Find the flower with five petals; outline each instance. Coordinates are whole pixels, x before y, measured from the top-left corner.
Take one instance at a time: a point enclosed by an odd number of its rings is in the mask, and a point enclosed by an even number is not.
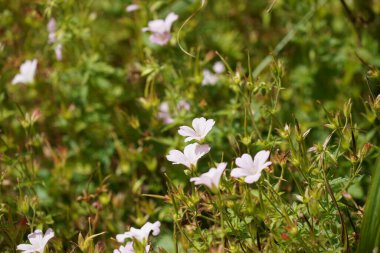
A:
[[[194,177],[190,179],[190,182],[194,182],[196,186],[197,185],[203,184],[210,188],[213,191],[217,191],[217,190],[219,186],[220,179],[227,165],[227,163],[222,162],[217,165],[217,168],[212,168],[207,172],[202,174],[198,177]]]
[[[24,253],[43,253],[46,245],[50,239],[54,237],[54,233],[53,229],[48,228],[44,235],[41,230],[36,230],[28,235],[28,238],[30,242],[30,244],[20,244],[17,246],[17,250],[21,250]]]
[[[207,120],[203,117],[199,118],[197,118],[193,119],[192,124],[193,128],[191,128],[187,126],[181,126],[178,131],[178,133],[182,136],[187,137],[184,142],[192,141],[190,140],[195,140],[201,142],[211,130],[213,127],[215,123],[216,122],[212,119]]]
[[[143,28],[142,31],[144,32],[148,31],[152,32],[152,34],[149,38],[152,43],[157,44],[162,46],[167,44],[170,40],[172,36],[171,36],[170,32],[172,24],[172,23],[178,19],[178,15],[174,14],[176,13],[170,12],[164,20],[162,19],[153,20],[148,23],[148,27]]]
[[[133,238],[141,242],[142,243],[146,243],[151,231],[153,236],[157,236],[160,232],[160,226],[162,224],[158,221],[154,222],[156,223],[152,223],[148,222],[143,225],[140,229],[137,229],[133,227],[129,231],[122,234],[118,234],[116,237],[117,241],[122,243],[127,238]]]
[[[253,160],[250,154],[244,154],[240,157],[238,159],[237,157],[235,162],[238,167],[239,168],[234,168],[231,172],[231,176],[236,178],[245,177],[245,182],[249,184],[258,181],[261,175],[262,170],[266,168],[272,164],[271,162],[266,160],[269,158],[270,152],[271,151],[264,151],[266,150],[258,152],[255,156]]]
[[[177,150],[171,150],[167,156],[166,156],[168,160],[172,162],[174,164],[181,164],[191,169],[192,167],[196,167],[197,162],[199,159],[210,151],[210,146],[206,144],[201,145],[197,143],[193,143],[186,146],[183,153],[181,151]]]

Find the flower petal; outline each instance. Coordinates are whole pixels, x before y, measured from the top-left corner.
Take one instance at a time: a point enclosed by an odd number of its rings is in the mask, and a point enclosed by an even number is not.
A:
[[[254,182],[258,181],[259,177],[260,179],[261,173],[258,173],[254,175],[250,175],[245,178],[245,182],[249,184],[253,183]]]
[[[236,158],[235,162],[238,167],[239,165],[239,167],[247,170],[255,168],[254,167],[254,163],[252,159],[251,155],[247,154],[243,154],[241,157],[237,158]]]
[[[231,172],[231,177],[239,178],[242,177],[249,176],[249,172],[247,170],[240,168],[234,168]]]

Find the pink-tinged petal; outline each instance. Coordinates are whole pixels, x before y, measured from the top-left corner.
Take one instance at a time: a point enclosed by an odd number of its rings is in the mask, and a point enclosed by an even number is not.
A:
[[[203,132],[204,137],[205,136],[210,132],[213,127],[215,123],[216,122],[212,119],[210,119],[206,121],[205,124]]]
[[[124,242],[126,238],[127,238],[129,237],[125,234],[127,233],[122,233],[124,234],[117,234],[116,236],[116,240],[121,243],[123,243]]]
[[[243,154],[241,157],[237,158],[236,158],[235,162],[238,167],[239,165],[239,167],[247,170],[255,168],[254,167],[254,163],[252,159],[251,155],[247,154]]]
[[[54,49],[56,57],[58,61],[61,61],[63,57],[62,54],[62,44],[58,44]]]
[[[213,69],[215,73],[220,74],[224,72],[225,71],[225,67],[223,63],[221,61],[217,61],[213,66]]]
[[[201,145],[197,144],[195,149],[195,153],[199,156],[199,158],[204,155],[208,153],[210,151],[211,147],[207,144],[203,144]]]
[[[256,166],[260,166],[260,165],[265,163],[269,157],[270,155],[270,151],[266,151],[264,150],[259,152],[255,155],[254,160],[255,167]]]
[[[13,78],[12,83],[14,85],[18,83],[24,83],[28,81],[24,78],[24,76],[20,74],[19,74],[18,74]]]
[[[215,85],[218,81],[219,80],[218,76],[209,71],[210,70],[204,69],[203,72],[203,79],[201,84],[203,85],[201,86],[211,85]]]
[[[166,29],[166,25],[164,21],[164,20],[159,19],[157,20],[153,20],[148,23],[149,30],[154,33],[164,33],[169,31]]]
[[[53,230],[50,228],[49,227],[45,233],[43,240],[44,244],[46,244],[49,240],[53,238],[55,234]]]
[[[47,25],[47,29],[49,33],[54,33],[56,30],[56,22],[54,18],[51,18],[48,23]]]
[[[28,240],[32,243],[30,244],[39,244],[43,239],[43,234],[41,230],[38,229],[36,230],[32,233],[31,232],[28,236]]]
[[[205,126],[206,119],[202,117],[200,118],[194,118],[192,122],[193,129],[194,129],[197,134],[200,134],[202,132],[203,128],[204,124]]]
[[[238,178],[247,176],[251,175],[248,173],[250,172],[246,170],[241,168],[234,168],[231,172],[231,177],[232,177]]]
[[[172,23],[178,19],[178,15],[172,12],[170,13],[169,13],[165,19],[165,22],[167,31],[170,31],[172,24]]]
[[[267,162],[263,164],[258,168],[258,172],[259,170],[260,172],[268,167],[273,163],[271,162]]]
[[[152,43],[157,44],[161,46],[165,45],[169,42],[171,38],[171,34],[166,32],[162,33],[154,32],[149,38]]]
[[[206,176],[203,174],[199,177],[195,177],[190,179],[190,182],[194,182],[195,185],[201,185],[201,184],[205,185],[210,188],[212,188],[212,183],[211,179]]]
[[[261,173],[258,173],[254,175],[250,175],[246,177],[245,178],[245,182],[249,184],[253,183],[259,180],[259,179],[261,175]]]
[[[126,8],[126,12],[130,12],[128,13],[133,12],[137,10],[140,9],[139,5],[135,4],[130,4],[132,5],[128,5]]]
[[[34,252],[34,247],[30,244],[21,244],[19,245],[18,245],[16,249],[19,250],[23,250],[24,252],[25,253],[29,253]]]
[[[152,234],[153,236],[157,236],[160,232],[160,228],[161,224],[160,221],[156,221],[156,222],[152,224]]]
[[[174,164],[182,164],[190,168],[191,165],[190,164],[185,154],[178,150],[171,150],[167,156],[166,156],[168,160],[172,162]]]
[[[188,137],[196,137],[196,132],[191,128],[187,126],[181,126],[178,131],[178,132],[181,136]]]
[[[193,140],[197,140],[200,138],[194,137],[187,137],[186,139],[185,137],[185,142],[188,142]]]

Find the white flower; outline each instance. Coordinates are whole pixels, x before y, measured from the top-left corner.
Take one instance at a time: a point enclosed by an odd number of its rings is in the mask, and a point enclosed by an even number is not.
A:
[[[162,102],[159,107],[159,111],[157,116],[159,120],[161,120],[166,124],[170,124],[175,121],[174,120],[171,116],[169,109],[169,104],[166,102]]]
[[[124,246],[120,246],[119,249],[116,249],[112,252],[115,253],[135,253],[135,251],[133,247],[133,242],[129,242]],[[148,253],[150,249],[150,245],[147,245],[145,248],[145,252]]]
[[[203,70],[203,75],[202,86],[211,85],[215,85],[217,83],[218,79],[219,79],[217,75],[213,74],[213,73],[206,69]]]
[[[170,32],[172,24],[172,23],[178,19],[178,15],[174,14],[176,13],[170,12],[167,16],[164,21],[163,19],[153,20],[148,23],[148,27],[143,28],[143,32],[149,31],[153,33],[150,37],[150,41],[155,44],[161,45],[166,45],[170,40],[172,36],[171,36]]]
[[[127,238],[133,238],[141,242],[141,243],[145,243],[147,240],[151,232],[153,236],[157,236],[160,232],[160,227],[161,223],[158,221],[154,222],[156,223],[152,223],[148,222],[141,227],[141,229],[137,229],[132,227],[129,232],[126,232],[122,234],[117,234],[116,238],[118,242],[123,242]]]
[[[220,179],[227,165],[227,163],[222,162],[224,163],[219,163],[216,168],[211,168],[208,172],[204,173],[199,177],[194,177],[190,179],[190,182],[194,182],[196,186],[197,185],[203,184],[210,188],[212,190],[218,189],[219,185]]]
[[[167,156],[166,156],[168,160],[172,162],[174,164],[181,164],[189,168],[193,166],[195,167],[199,159],[210,151],[211,148],[207,144],[201,145],[197,143],[193,143],[186,146],[183,153],[181,151],[177,150],[171,150]]]
[[[39,253],[43,253],[46,245],[49,240],[54,237],[54,233],[52,229],[48,228],[44,235],[41,230],[36,230],[32,233],[28,235],[28,238],[31,244],[21,244],[17,246],[17,250],[20,250],[24,252],[22,253],[33,253],[37,252]]]
[[[223,63],[221,61],[217,61],[213,66],[213,69],[215,73],[220,74],[224,72],[225,71],[225,67]]]
[[[136,4],[131,4],[126,7],[126,12],[133,12],[141,8],[140,7],[140,6]]]
[[[236,158],[235,162],[238,167],[239,168],[234,168],[231,172],[231,176],[236,178],[245,177],[245,182],[249,184],[258,181],[261,175],[262,170],[266,168],[273,163],[269,162],[271,161],[267,162],[268,157],[269,159],[270,152],[268,151],[260,151],[255,155],[254,160],[252,159],[251,155],[247,154],[243,154],[240,158]]]
[[[15,76],[12,81],[12,84],[23,83],[32,83],[34,80],[34,78],[37,66],[37,59],[35,59],[31,61],[29,60],[25,61],[20,67],[20,73]]]
[[[213,127],[215,123],[216,122],[212,119],[207,120],[203,117],[199,118],[197,118],[193,119],[192,124],[193,128],[191,128],[187,126],[181,126],[178,131],[178,133],[182,136],[187,137],[184,142],[187,142],[193,140],[202,141]]]

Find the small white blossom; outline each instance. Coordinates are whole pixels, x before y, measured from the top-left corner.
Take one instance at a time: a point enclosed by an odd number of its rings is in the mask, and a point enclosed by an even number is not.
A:
[[[183,153],[181,151],[177,150],[171,150],[167,156],[166,156],[168,160],[172,162],[174,164],[181,164],[189,168],[194,167],[196,166],[197,162],[199,159],[210,151],[210,146],[206,144],[201,145],[197,143],[193,143],[186,146]]]
[[[120,246],[119,249],[116,249],[112,252],[115,253],[135,253],[135,251],[133,247],[133,242],[129,242],[124,246]],[[147,245],[145,248],[145,252],[148,253],[150,249],[150,245]]]
[[[218,74],[220,74],[224,72],[225,71],[225,67],[223,63],[220,61],[218,61],[214,63],[213,68],[214,72]]]
[[[170,32],[172,24],[172,23],[178,19],[178,15],[174,14],[176,13],[170,12],[167,16],[164,21],[163,19],[153,20],[148,23],[148,27],[143,28],[143,32],[149,31],[153,34],[149,37],[151,42],[162,46],[167,44],[170,40],[172,36],[171,36]]]
[[[35,59],[31,61],[29,60],[25,61],[20,67],[20,73],[15,76],[12,81],[12,84],[23,83],[33,83],[35,74],[36,73],[37,63],[37,59]]]
[[[126,232],[122,234],[118,234],[116,237],[117,241],[122,243],[127,238],[133,238],[141,242],[142,243],[146,243],[147,240],[151,232],[153,236],[157,236],[160,232],[160,227],[161,223],[158,221],[154,222],[156,223],[152,223],[148,222],[145,224],[139,229],[134,228],[132,227],[129,232]]]
[[[211,85],[215,85],[218,81],[219,80],[218,76],[209,71],[210,70],[204,69],[203,72],[203,79],[201,84],[203,85],[201,86]]]
[[[24,253],[43,253],[46,245],[50,239],[54,237],[54,231],[50,228],[45,232],[45,236],[41,230],[36,230],[32,233],[28,235],[28,238],[31,244],[21,244],[17,246],[17,250],[21,250]]]
[[[207,120],[203,117],[199,118],[197,118],[193,119],[192,124],[193,129],[187,126],[181,126],[178,131],[178,133],[182,136],[187,137],[184,142],[187,142],[193,140],[202,141],[211,130],[213,127],[215,123],[216,122],[212,119]]]
[[[212,168],[207,172],[200,175],[200,177],[194,177],[190,179],[190,182],[194,182],[196,186],[197,185],[203,184],[210,188],[211,190],[215,190],[218,189],[219,185],[220,179],[227,165],[227,163],[222,162],[224,163],[219,163],[216,168]]]
[[[238,167],[239,168],[234,168],[231,172],[231,176],[236,178],[245,177],[245,182],[249,184],[258,181],[261,175],[262,170],[266,168],[273,163],[269,162],[271,161],[267,162],[268,157],[269,159],[270,152],[268,151],[260,151],[255,155],[254,160],[252,159],[251,155],[247,154],[243,154],[241,157],[237,158],[235,162]]]
[[[140,9],[140,6],[136,4],[131,4],[126,7],[126,12],[133,12]]]

